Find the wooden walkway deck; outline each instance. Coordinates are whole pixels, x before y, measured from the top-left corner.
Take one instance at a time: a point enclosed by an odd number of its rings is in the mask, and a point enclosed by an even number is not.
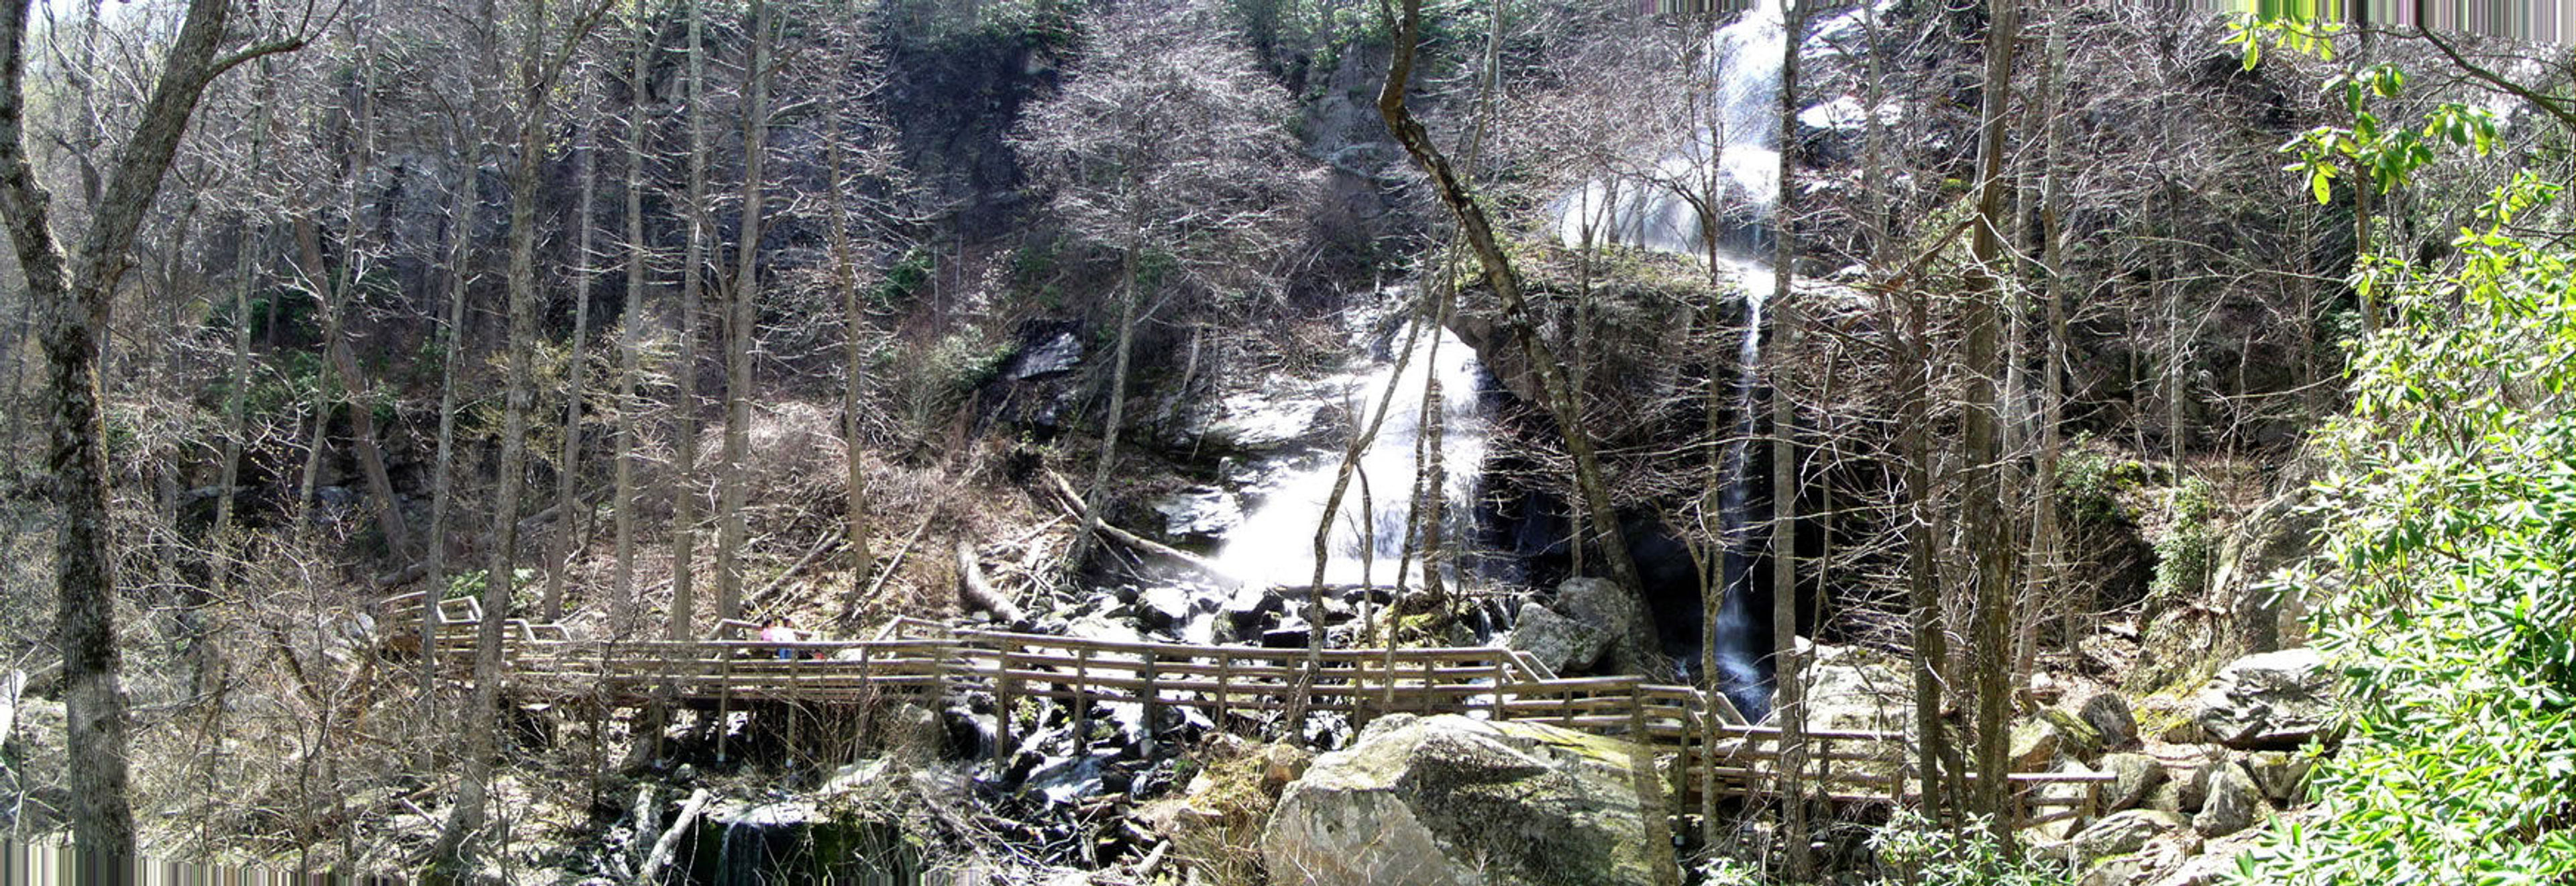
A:
[[[952,628],[918,620],[899,620],[868,640],[784,643],[739,639],[755,626],[729,622],[714,639],[692,642],[575,640],[558,625],[504,622],[505,692],[519,698],[631,708],[662,699],[681,705],[715,707],[769,703],[844,705],[972,691],[990,693],[1006,711],[1019,699],[1051,699],[1080,713],[1103,703],[1140,705],[1146,723],[1161,723],[1170,708],[1192,707],[1221,729],[1280,712],[1339,712],[1357,721],[1392,713],[1449,714],[1550,724],[1637,742],[1672,759],[1676,793],[1757,794],[1776,779],[1781,730],[1746,723],[1723,695],[1629,677],[1559,678],[1524,652],[1492,647],[1310,650],[1111,641]],[[1912,744],[1895,732],[1807,731],[1810,789],[1843,802],[1910,804]],[[2023,773],[2010,775],[2023,825],[2093,815],[2106,773]],[[454,599],[440,603],[436,647],[452,680],[467,681],[482,617],[476,600]],[[421,625],[419,594],[386,600],[383,625]],[[1015,745],[1008,718],[1001,718],[996,753],[1007,760]]]

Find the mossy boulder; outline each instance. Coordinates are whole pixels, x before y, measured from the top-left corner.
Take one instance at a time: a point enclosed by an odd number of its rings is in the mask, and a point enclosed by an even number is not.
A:
[[[1260,841],[1264,860],[1273,882],[1340,882],[1390,884],[1648,884],[1678,880],[1663,823],[1665,812],[1652,757],[1630,744],[1550,726],[1510,722],[1497,723],[1450,715],[1423,718],[1395,714],[1372,723],[1351,749],[1322,755],[1282,796]]]

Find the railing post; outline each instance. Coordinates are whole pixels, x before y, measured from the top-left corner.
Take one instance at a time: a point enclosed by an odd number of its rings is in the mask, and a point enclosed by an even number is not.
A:
[[[1230,678],[1230,655],[1220,651],[1217,657],[1217,682],[1215,698],[1214,725],[1216,731],[1220,733],[1227,732],[1228,687]]]
[[[1008,767],[1013,753],[1013,719],[1016,681],[1010,676],[1011,665],[1008,647],[997,645],[995,652],[996,672],[994,686],[996,701],[996,723],[994,759],[997,768]]]
[[[1499,723],[1507,720],[1509,715],[1504,695],[1505,688],[1508,682],[1507,659],[1497,659],[1494,668],[1494,679],[1492,701],[1491,719]]]
[[[1079,647],[1075,649],[1076,669],[1071,687],[1072,691],[1073,715],[1077,745],[1087,741],[1090,686],[1088,680],[1088,663],[1090,652],[1089,647]]]
[[[1141,655],[1142,663],[1139,673],[1139,682],[1143,685],[1140,691],[1142,698],[1142,728],[1145,746],[1149,752],[1154,748],[1159,730],[1162,710],[1156,664],[1159,653],[1148,649]]]

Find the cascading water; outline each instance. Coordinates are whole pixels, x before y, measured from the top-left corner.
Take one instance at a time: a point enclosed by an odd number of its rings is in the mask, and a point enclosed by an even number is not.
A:
[[[1651,175],[1593,180],[1557,202],[1559,237],[1569,245],[1617,243],[1716,259],[1745,293],[1745,329],[1739,346],[1735,392],[1736,431],[1723,457],[1720,497],[1724,596],[1714,621],[1716,684],[1749,720],[1760,720],[1770,708],[1770,632],[1762,620],[1769,595],[1757,578],[1768,523],[1756,511],[1762,497],[1754,450],[1762,400],[1761,295],[1770,286],[1770,272],[1755,253],[1778,189],[1778,99],[1785,30],[1782,0],[1758,0],[1755,6],[1710,34],[1707,53],[1713,76],[1703,121],[1681,145],[1654,161]],[[1717,208],[1717,218],[1704,219],[1690,195]],[[1649,594],[1696,593],[1696,589],[1647,589]],[[1696,656],[1679,656],[1685,669],[1697,669]]]
[[[1393,585],[1404,547],[1419,445],[1427,431],[1421,418],[1427,377],[1436,376],[1441,390],[1443,491],[1452,539],[1463,537],[1458,528],[1471,518],[1491,428],[1479,394],[1480,369],[1473,350],[1449,331],[1412,318],[1397,327],[1382,356],[1337,380],[1342,410],[1353,427],[1365,427],[1392,384],[1393,394],[1383,426],[1358,461],[1357,470],[1334,517],[1325,571],[1327,583]],[[1259,499],[1226,536],[1215,559],[1222,571],[1248,584],[1302,584],[1314,571],[1312,542],[1341,465],[1339,451],[1317,450],[1281,457],[1255,471],[1264,478],[1244,492]],[[1413,354],[1403,358],[1408,339]]]

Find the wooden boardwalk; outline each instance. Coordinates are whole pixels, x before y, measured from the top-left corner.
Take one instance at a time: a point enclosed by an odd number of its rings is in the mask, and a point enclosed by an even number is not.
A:
[[[1301,712],[1336,712],[1358,721],[1391,713],[1440,714],[1543,723],[1634,741],[1672,759],[1672,788],[1679,794],[1757,795],[1776,779],[1780,730],[1746,723],[1723,695],[1631,677],[1559,678],[1524,652],[1492,647],[1310,650],[1111,641],[955,628],[901,619],[867,640],[782,643],[740,639],[757,626],[727,622],[713,639],[692,642],[575,640],[558,625],[504,622],[505,692],[521,699],[632,708],[660,699],[685,706],[722,707],[768,703],[846,705],[974,691],[991,694],[1005,711],[1021,699],[1049,699],[1084,714],[1092,705],[1138,705],[1145,723],[1164,723],[1166,711],[1188,706],[1224,730]],[[1830,731],[1805,732],[1811,790],[1844,802],[1910,804],[1912,746],[1900,732]],[[2092,816],[2106,773],[2012,774],[2022,824]],[[482,613],[474,599],[442,601],[435,646],[451,679],[468,681]],[[421,625],[420,595],[387,599],[384,625]],[[1008,718],[1000,718],[995,754],[1007,760],[1015,745]]]

